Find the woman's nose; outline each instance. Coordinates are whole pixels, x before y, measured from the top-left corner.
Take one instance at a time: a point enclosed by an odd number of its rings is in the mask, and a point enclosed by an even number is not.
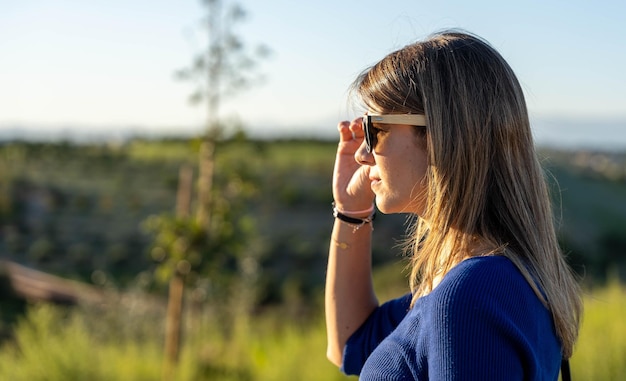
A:
[[[356,162],[360,164],[361,165],[374,165],[374,161],[373,154],[368,152],[367,151],[365,140],[363,140],[361,144],[355,153],[354,157],[355,157]]]

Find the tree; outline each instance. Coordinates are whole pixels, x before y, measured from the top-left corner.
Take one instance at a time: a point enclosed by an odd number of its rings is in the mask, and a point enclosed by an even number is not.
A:
[[[264,45],[257,45],[254,50],[249,49],[235,32],[235,27],[246,19],[246,12],[241,6],[235,3],[225,4],[226,0],[203,0],[208,15],[202,20],[202,25],[207,33],[207,47],[197,54],[189,67],[179,70],[176,74],[179,79],[193,81],[196,87],[189,99],[192,103],[206,102],[209,132],[219,129],[219,111],[221,103],[225,98],[236,94],[255,82],[259,78],[255,69],[259,59],[263,59],[270,54],[270,50]]]
[[[259,45],[252,51],[245,45],[240,37],[235,33],[235,29],[238,24],[245,20],[246,12],[241,6],[235,3],[229,3],[225,0],[202,0],[208,14],[202,23],[207,33],[207,46],[195,56],[190,67],[177,71],[178,78],[193,81],[196,87],[190,97],[191,103],[200,103],[205,102],[207,114],[205,139],[200,149],[199,160],[199,180],[197,217],[202,224],[208,225],[210,213],[210,191],[212,186],[213,166],[213,159],[216,140],[221,136],[223,129],[219,113],[221,105],[224,99],[234,95],[251,85],[257,78],[255,68],[259,59],[263,59],[269,55],[269,49],[264,45]]]
[[[146,223],[150,229],[156,232],[154,252],[161,262],[156,271],[163,280],[169,278],[169,292],[164,372],[164,379],[172,379],[174,367],[178,360],[183,296],[185,284],[197,279],[195,275],[202,269],[209,273],[217,268],[216,276],[225,267],[232,267],[235,262],[245,271],[251,271],[251,258],[242,258],[236,251],[246,252],[245,244],[254,234],[246,220],[234,215],[245,202],[246,195],[242,192],[228,197],[222,192],[213,192],[214,184],[215,150],[224,128],[219,113],[221,104],[224,99],[235,94],[249,86],[257,79],[255,67],[258,60],[267,56],[270,50],[263,46],[259,46],[251,52],[235,32],[235,27],[245,19],[246,12],[240,5],[224,0],[203,0],[206,16],[202,23],[207,35],[207,46],[195,56],[190,67],[177,71],[178,78],[192,81],[196,87],[190,98],[193,103],[205,104],[207,113],[206,130],[199,152],[198,163],[199,178],[195,216],[189,211],[191,195],[191,177],[189,170],[181,169],[178,199],[187,200],[179,203],[175,217],[162,216],[153,218]],[[241,181],[236,174],[231,172],[234,181]]]

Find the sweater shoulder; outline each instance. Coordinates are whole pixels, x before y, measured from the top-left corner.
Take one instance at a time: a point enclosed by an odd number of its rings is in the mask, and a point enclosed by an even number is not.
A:
[[[529,286],[526,280],[518,269],[508,258],[501,256],[488,256],[484,257],[477,257],[468,259],[461,262],[446,274],[438,288],[445,289],[454,289],[470,287],[487,288],[504,284],[505,283],[510,286]]]
[[[462,305],[470,306],[503,304],[513,309],[520,308],[537,307],[541,304],[530,285],[519,270],[508,258],[501,256],[489,256],[487,257],[478,257],[467,259],[456,266],[446,275],[438,286],[430,294],[434,299],[435,304],[445,308]]]

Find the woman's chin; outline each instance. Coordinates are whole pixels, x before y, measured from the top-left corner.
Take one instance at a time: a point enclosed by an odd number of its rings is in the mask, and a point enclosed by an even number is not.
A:
[[[385,202],[385,200],[378,197],[376,199],[376,207],[381,213],[386,214],[390,214],[397,213],[396,208],[394,208],[387,202]]]
[[[417,212],[412,205],[398,205],[393,203],[386,200],[381,197],[377,196],[376,199],[376,206],[379,211],[384,214],[414,214],[419,215],[422,213]]]

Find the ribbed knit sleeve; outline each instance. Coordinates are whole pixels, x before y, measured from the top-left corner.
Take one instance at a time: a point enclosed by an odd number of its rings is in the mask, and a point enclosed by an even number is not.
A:
[[[402,297],[392,300],[378,307],[368,318],[364,323],[349,339],[344,348],[343,357],[343,361],[341,369],[344,373],[352,375],[358,375],[363,365],[372,352],[379,344],[384,339],[394,330],[407,314],[412,298],[410,293]]]

